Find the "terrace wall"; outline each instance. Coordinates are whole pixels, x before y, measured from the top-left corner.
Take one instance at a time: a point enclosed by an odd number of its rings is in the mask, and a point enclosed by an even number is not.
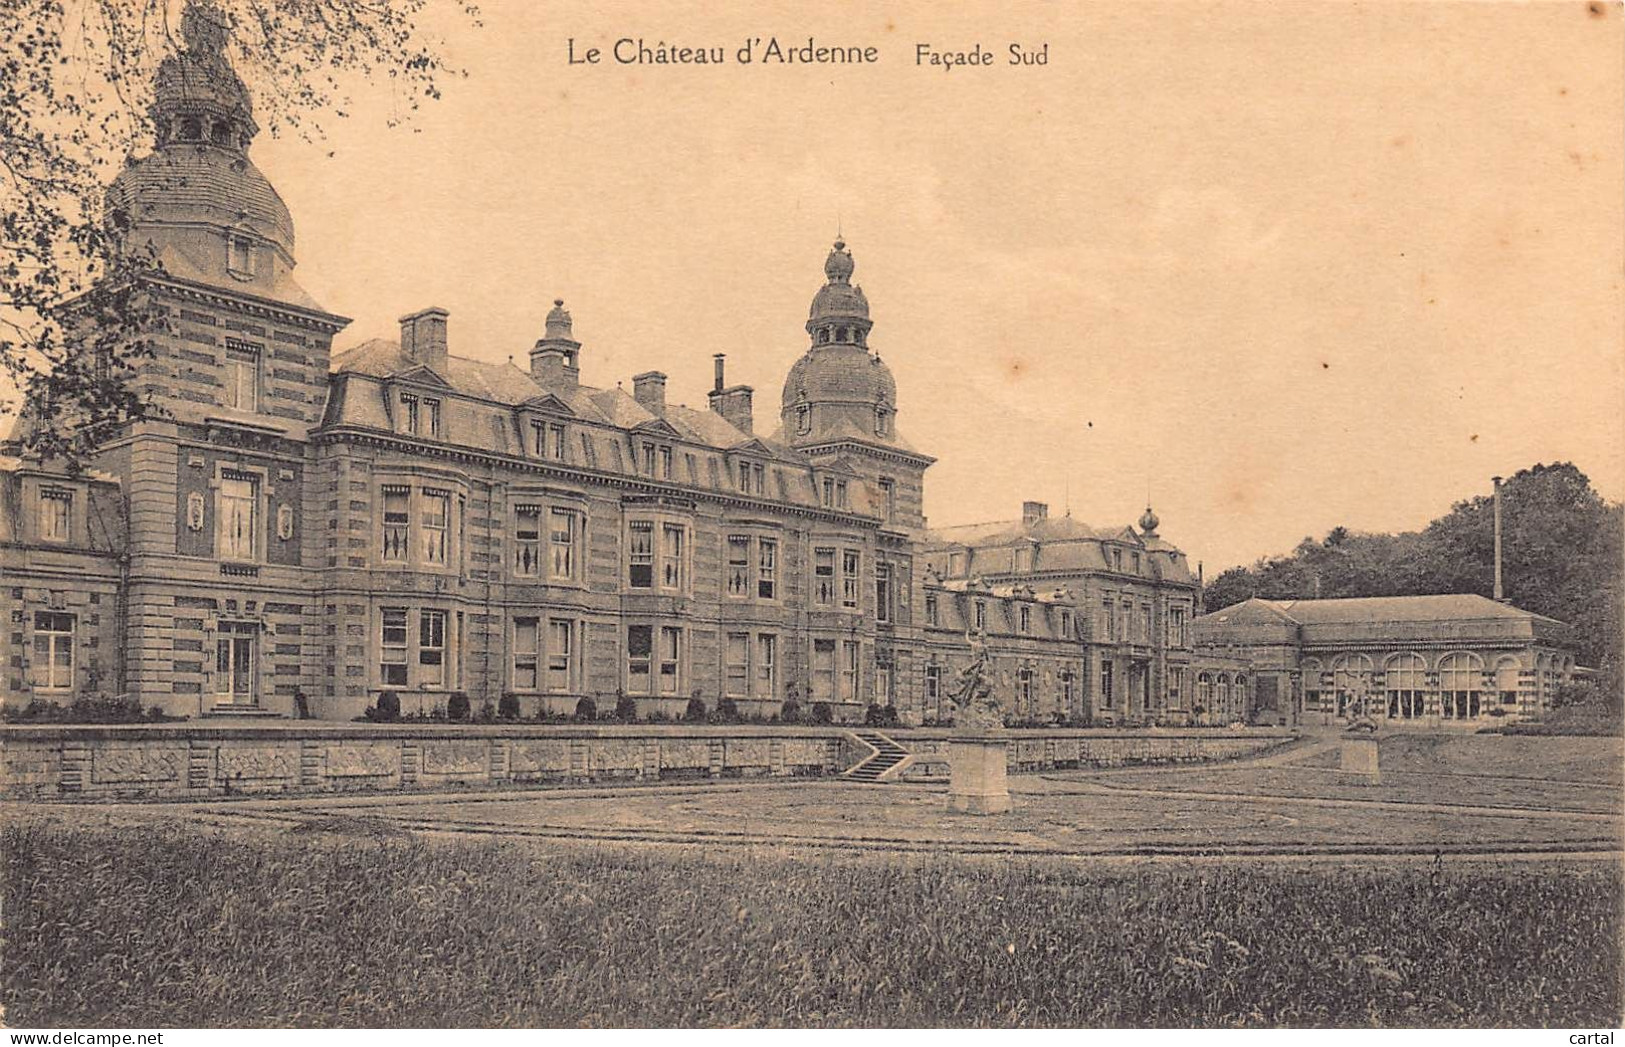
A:
[[[418,790],[474,785],[836,776],[868,752],[841,729],[800,728],[346,725],[307,724],[296,727],[224,725],[12,726],[0,728],[0,795],[20,799],[187,799],[246,794]],[[1269,748],[1290,736],[1276,731],[1223,736],[1214,732],[1165,733],[1057,731],[1011,733],[1010,769],[1015,772],[1077,767],[1222,759]],[[918,757],[904,777],[945,777],[948,732],[899,732],[898,739]]]

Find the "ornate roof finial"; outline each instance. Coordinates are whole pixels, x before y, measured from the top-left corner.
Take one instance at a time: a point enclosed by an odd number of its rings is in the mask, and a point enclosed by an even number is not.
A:
[[[1145,537],[1156,537],[1156,533],[1160,520],[1153,510],[1148,500],[1146,508],[1139,521],[1139,526]]]

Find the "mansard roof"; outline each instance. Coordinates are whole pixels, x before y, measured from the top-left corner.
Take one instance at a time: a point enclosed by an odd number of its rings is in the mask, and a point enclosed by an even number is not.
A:
[[[1415,622],[1545,618],[1540,615],[1475,594],[1433,594],[1429,595],[1352,598],[1278,600],[1254,598],[1205,616],[1217,621],[1238,620],[1272,612],[1293,622],[1304,625],[1357,624],[1381,622]]]

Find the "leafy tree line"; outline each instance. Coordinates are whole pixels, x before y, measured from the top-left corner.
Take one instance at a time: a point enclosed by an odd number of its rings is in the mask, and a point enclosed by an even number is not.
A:
[[[1503,591],[1515,606],[1571,624],[1580,664],[1599,668],[1602,693],[1618,697],[1625,685],[1625,661],[1622,657],[1622,601],[1625,589],[1625,508],[1602,498],[1579,469],[1567,462],[1524,469],[1503,483]],[[1481,495],[1458,503],[1419,532],[1367,535],[1338,526],[1319,541],[1306,537],[1289,555],[1263,558],[1252,565],[1232,568],[1211,579],[1203,592],[1207,610],[1216,610],[1252,597],[1291,599],[1465,593],[1493,596],[1494,548],[1492,495]]]

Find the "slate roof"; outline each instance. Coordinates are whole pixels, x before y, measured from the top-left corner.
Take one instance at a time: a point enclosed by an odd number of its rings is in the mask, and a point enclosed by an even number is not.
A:
[[[1207,615],[1217,621],[1259,620],[1254,615],[1270,612],[1302,625],[1360,624],[1390,622],[1417,622],[1544,618],[1531,612],[1475,594],[1436,594],[1430,595],[1330,599],[1270,600],[1255,598]]]

